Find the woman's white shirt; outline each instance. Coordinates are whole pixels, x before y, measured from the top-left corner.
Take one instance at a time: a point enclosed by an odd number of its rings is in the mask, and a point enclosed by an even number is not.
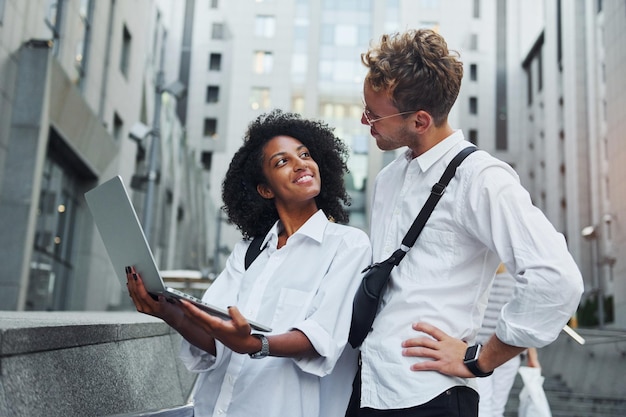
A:
[[[183,341],[180,357],[190,371],[200,372],[195,401],[195,416],[247,416],[251,415],[309,417],[343,415],[350,396],[352,380],[356,370],[357,353],[347,345],[351,316],[353,296],[361,279],[361,270],[371,262],[371,250],[368,236],[359,229],[329,222],[321,209],[289,238],[286,245],[277,250],[278,222],[269,232],[263,244],[265,248],[248,269],[244,271],[244,258],[250,241],[238,242],[228,259],[224,270],[204,295],[203,300],[224,308],[234,304],[248,319],[270,326],[273,334],[280,334],[296,328],[306,335],[319,354],[317,358],[290,358],[268,357],[261,359],[251,359],[248,355],[236,354],[218,343],[215,357]]]

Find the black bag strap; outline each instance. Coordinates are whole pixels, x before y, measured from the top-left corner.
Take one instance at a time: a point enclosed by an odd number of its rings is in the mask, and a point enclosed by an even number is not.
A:
[[[446,168],[439,181],[433,185],[430,195],[402,241],[402,247],[394,252],[387,261],[392,263],[397,266],[411,247],[414,245],[426,222],[432,213],[436,205],[444,193],[446,188],[450,181],[454,177],[457,168],[468,155],[477,150],[476,146],[469,146],[460,151],[452,160]],[[254,261],[263,250],[262,245],[265,235],[254,237],[246,252],[244,265],[246,270]]]
[[[266,236],[264,235],[254,237],[251,243],[246,252],[244,264],[246,271],[248,268],[265,248],[261,246]]]
[[[433,185],[430,195],[402,241],[401,249],[397,249],[387,261],[391,262],[397,266],[411,247],[414,245],[426,222],[432,213],[436,205],[443,195],[448,184],[455,174],[458,167],[467,156],[478,149],[474,146],[469,146],[460,151],[447,166],[439,181]]]

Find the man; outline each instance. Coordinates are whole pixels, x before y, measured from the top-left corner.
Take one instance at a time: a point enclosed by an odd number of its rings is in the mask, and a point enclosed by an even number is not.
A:
[[[361,416],[477,416],[478,395],[474,378],[489,375],[495,368],[529,347],[542,347],[552,342],[575,311],[583,289],[581,275],[567,248],[565,240],[531,202],[512,167],[481,150],[473,153],[461,164],[412,249],[393,271],[371,331],[361,346],[362,363]],[[361,121],[369,126],[380,150],[408,149],[380,172],[374,186],[371,226],[374,261],[386,259],[395,251],[447,165],[460,150],[470,145],[459,130],[453,130],[446,119],[458,95],[463,73],[462,63],[448,51],[445,39],[431,30],[411,30],[401,34],[383,36],[378,44],[362,55],[362,62],[369,68],[364,84],[364,110]],[[480,350],[474,343],[483,318],[490,287],[501,259],[516,279],[515,297],[502,310],[495,333]]]

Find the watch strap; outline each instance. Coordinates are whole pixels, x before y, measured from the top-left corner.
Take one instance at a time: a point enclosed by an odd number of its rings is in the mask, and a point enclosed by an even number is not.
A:
[[[474,376],[479,377],[485,377],[490,376],[493,372],[494,371],[488,372],[484,372],[479,368],[477,362],[477,358],[476,360],[466,361],[465,364],[466,366]]]
[[[261,342],[261,348],[258,352],[250,353],[249,356],[253,359],[258,359],[263,358],[269,356],[270,353],[269,348],[269,342],[266,336],[262,334],[251,334],[251,336],[258,338]]]
[[[465,365],[475,377],[486,377],[491,375],[494,371],[486,372],[482,371],[478,366],[478,360],[480,353],[482,349],[482,345],[478,344],[467,348],[466,353],[464,360]]]

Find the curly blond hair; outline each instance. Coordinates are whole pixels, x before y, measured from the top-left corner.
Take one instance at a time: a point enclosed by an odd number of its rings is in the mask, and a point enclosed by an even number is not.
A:
[[[436,126],[441,126],[447,119],[448,114],[458,95],[463,75],[463,66],[456,51],[449,51],[446,42],[442,36],[432,30],[422,29],[392,34],[386,34],[381,37],[379,43],[372,45],[370,49],[361,55],[362,62],[369,70],[365,80],[374,91],[386,91],[394,104],[400,112],[423,110],[428,112],[433,118]]]

